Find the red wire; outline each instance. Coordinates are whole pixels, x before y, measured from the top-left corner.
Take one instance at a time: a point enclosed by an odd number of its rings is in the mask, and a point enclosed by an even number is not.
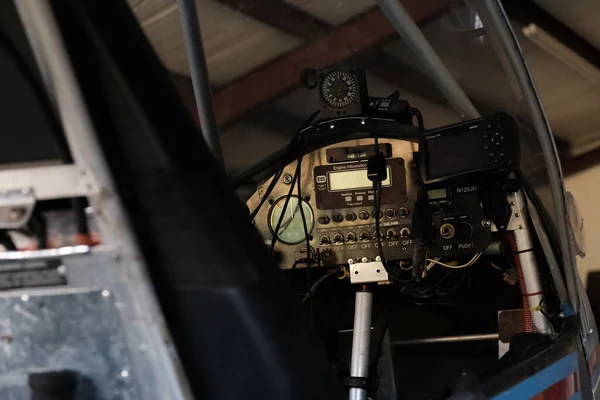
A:
[[[516,266],[519,284],[522,300],[523,316],[524,332],[533,332],[533,326],[531,314],[527,293],[524,282],[522,269],[520,261],[518,254],[516,254],[518,250],[516,245],[516,241],[513,233],[509,233],[507,236],[511,249],[514,254],[513,256],[514,262]]]

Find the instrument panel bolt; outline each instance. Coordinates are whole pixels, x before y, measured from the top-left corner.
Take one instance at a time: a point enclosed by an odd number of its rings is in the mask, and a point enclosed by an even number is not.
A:
[[[364,263],[368,262],[368,258],[367,257],[363,257],[362,260],[363,264]]]
[[[381,262],[381,257],[380,256],[376,256],[375,259],[377,262]]]
[[[348,259],[348,264],[350,265],[354,264],[354,260],[352,259]]]
[[[515,213],[515,217],[518,218],[520,217],[520,213]]]
[[[491,226],[491,221],[487,219],[483,219],[481,223],[484,228],[487,228]]]
[[[514,206],[515,204],[514,200],[513,202],[512,200],[510,203],[511,206]]]
[[[283,180],[284,184],[288,184],[289,185],[292,181],[293,178],[292,177],[290,174],[285,174],[283,178]]]

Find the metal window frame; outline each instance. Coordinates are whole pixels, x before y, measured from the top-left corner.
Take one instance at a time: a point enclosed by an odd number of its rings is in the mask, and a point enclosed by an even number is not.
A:
[[[65,198],[86,195],[96,211],[100,231],[108,243],[114,263],[100,263],[102,271],[90,270],[88,274],[78,276],[79,287],[100,286],[114,291],[123,303],[119,310],[120,318],[126,332],[127,345],[133,360],[133,376],[138,378],[141,399],[192,399],[188,383],[175,350],[142,256],[125,211],[117,193],[107,164],[99,144],[93,124],[67,53],[60,31],[49,2],[45,1],[14,0],[15,5],[50,97],[55,105],[74,161],[73,165],[27,168],[0,172],[0,189],[22,188],[27,187],[33,190],[37,199]],[[89,256],[101,256],[108,253],[104,249],[99,252],[92,252]],[[55,289],[57,294],[64,289]]]

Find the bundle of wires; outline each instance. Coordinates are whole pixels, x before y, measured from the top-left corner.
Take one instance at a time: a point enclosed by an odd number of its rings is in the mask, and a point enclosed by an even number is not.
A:
[[[378,137],[376,131],[373,131],[374,143],[374,155],[369,157],[367,171],[368,177],[373,183],[375,210],[375,231],[377,235],[377,241],[379,257],[383,267],[392,281],[403,284],[412,281],[412,278],[407,280],[399,278],[390,270],[384,254],[381,237],[383,234],[380,228],[381,197],[382,183],[387,177],[387,164],[384,155],[380,154]]]
[[[303,297],[300,302],[303,303],[313,296],[316,290],[325,280],[331,276],[332,276],[338,272],[338,270],[332,270],[328,271],[324,274],[312,285],[308,291]]]
[[[379,256],[382,264],[388,275],[394,281],[403,284],[413,281],[414,277],[407,279],[402,279],[395,275],[391,272],[384,254],[381,237],[383,234],[380,228],[381,197],[382,183],[387,177],[387,165],[384,155],[380,153],[379,146],[379,142],[377,132],[373,129],[374,149],[374,155],[369,158],[368,169],[368,177],[373,183],[373,188],[375,196],[375,231],[377,234],[377,240]],[[419,110],[411,107],[409,110],[410,113],[417,117],[419,130],[423,133],[424,129],[423,117]],[[409,271],[413,268],[406,268],[400,265],[400,271]]]
[[[456,265],[440,262],[439,259],[428,259],[426,260],[430,263],[426,266],[428,271],[436,265],[439,265],[446,268],[455,269],[459,269],[466,268],[476,263],[482,255],[483,253],[479,253],[475,254],[469,261],[463,264],[460,264]]]
[[[295,134],[286,148],[285,155],[288,155],[292,153],[296,147],[299,147],[299,154],[303,154],[306,145],[308,141],[303,139],[307,137],[312,131],[310,130],[305,130],[313,121],[319,112],[320,111],[316,111],[308,118],[299,130]],[[271,181],[259,203],[256,207],[250,214],[250,219],[253,220],[269,197],[284,171],[285,167],[284,161],[282,161],[277,172],[273,177]],[[290,184],[290,193],[288,193],[288,200],[291,196],[291,190],[293,190],[295,181]],[[282,156],[282,160],[286,159],[286,156]],[[297,171],[299,175],[298,169]]]
[[[449,288],[444,290],[441,289],[442,285],[452,276],[456,274],[457,270],[453,269],[448,271],[437,280],[433,280],[430,278],[426,281],[415,282],[405,285],[400,289],[401,293],[407,294],[411,297],[421,300],[428,299],[437,295],[442,296],[448,295],[457,290],[467,275],[467,271],[463,269],[462,273],[455,283],[451,284]]]
[[[282,211],[272,234],[270,250],[273,252],[277,242],[278,233],[282,227],[283,221],[295,188],[297,185],[297,202],[296,206],[300,212],[306,241],[306,259],[296,261],[292,270],[296,267],[298,263],[305,262],[307,266],[307,291],[306,296],[309,301],[311,320],[313,315],[312,308],[312,294],[310,282],[310,268],[314,260],[313,254],[310,244],[311,239],[302,203],[301,172],[302,161],[306,146],[310,140],[313,129],[305,129],[311,126],[311,124],[319,112],[319,110],[310,116],[294,136],[288,145],[285,154],[289,155],[297,148],[297,162],[295,171],[291,181],[289,190],[285,198]],[[253,220],[269,197],[284,171],[286,165],[283,160],[279,169],[272,179],[270,183],[256,208],[251,212],[250,217]],[[282,160],[286,159],[285,155]]]
[[[436,280],[431,277],[426,281],[408,283],[401,288],[401,292],[419,300],[428,299],[436,295],[443,296],[448,295],[456,291],[464,280],[468,273],[467,268],[475,264],[480,258],[483,253],[477,253],[468,261],[461,264],[455,264],[448,262],[441,262],[439,258],[433,259],[428,259],[427,272],[437,265],[450,270]],[[441,288],[442,284],[448,280],[452,276],[456,275],[457,270],[462,270],[462,273],[455,283],[451,285],[449,289],[443,290]]]
[[[417,121],[417,125],[419,129],[420,132],[423,132],[425,130],[423,117],[419,109],[418,108],[410,107],[409,112],[416,117]]]

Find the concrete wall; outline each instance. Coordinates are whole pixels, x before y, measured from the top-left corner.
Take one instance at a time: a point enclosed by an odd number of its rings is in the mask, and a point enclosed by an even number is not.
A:
[[[587,243],[586,257],[582,259],[578,257],[578,268],[583,281],[587,283],[587,274],[591,271],[600,271],[600,165],[571,176],[566,179],[566,184],[567,190],[573,194],[578,204],[583,217]]]

